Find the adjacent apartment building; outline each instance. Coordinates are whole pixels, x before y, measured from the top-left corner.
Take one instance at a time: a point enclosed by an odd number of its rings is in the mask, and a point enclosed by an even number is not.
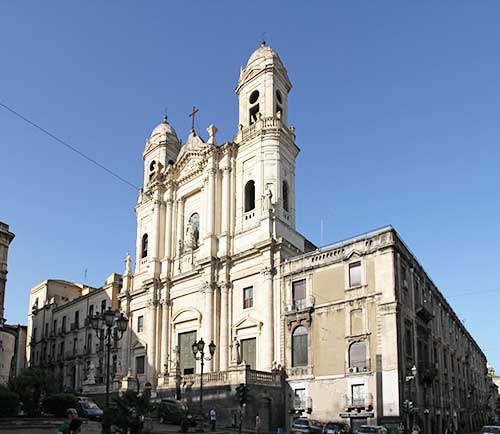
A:
[[[26,326],[20,325],[11,325],[6,323],[4,306],[7,277],[8,270],[7,265],[8,253],[10,245],[15,236],[9,229],[9,227],[6,223],[0,222],[0,384],[6,384],[11,378],[16,376],[26,365],[25,355],[26,341]]]
[[[289,386],[289,409],[320,419],[343,418],[354,427],[365,424],[399,422],[407,419],[419,425],[425,433],[444,432],[444,428],[452,423],[459,431],[477,431],[491,416],[488,404],[489,388],[487,380],[486,357],[420,264],[392,227],[387,227],[287,260],[281,264],[283,319],[281,332],[284,343],[281,356],[285,363]],[[405,401],[410,402],[414,410],[405,412]]]
[[[122,284],[122,276],[112,273],[101,288],[97,288],[60,280],[46,280],[30,290],[30,306],[28,316],[27,356],[30,366],[50,369],[56,376],[60,389],[80,393],[86,392],[89,386],[94,393],[102,392],[104,385],[104,343],[98,340],[94,331],[87,325],[87,316],[110,309],[119,309],[117,295]],[[113,379],[117,369],[118,357],[116,347],[111,358]]]

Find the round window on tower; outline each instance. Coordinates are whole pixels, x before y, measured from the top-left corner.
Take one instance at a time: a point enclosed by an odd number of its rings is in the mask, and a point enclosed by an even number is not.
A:
[[[280,91],[278,90],[276,90],[276,98],[279,103],[282,104],[282,96]]]
[[[256,90],[252,92],[249,99],[250,104],[252,104],[256,103],[260,95],[258,90]]]

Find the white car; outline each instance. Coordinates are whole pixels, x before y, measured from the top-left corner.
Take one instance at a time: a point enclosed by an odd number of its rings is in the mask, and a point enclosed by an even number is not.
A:
[[[485,426],[481,429],[481,433],[484,434],[500,434],[500,426]]]

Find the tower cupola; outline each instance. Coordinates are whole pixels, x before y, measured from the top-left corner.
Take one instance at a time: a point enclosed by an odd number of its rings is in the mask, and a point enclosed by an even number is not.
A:
[[[240,70],[240,78],[236,87],[236,92],[239,97],[239,124],[245,127],[251,125],[261,118],[279,118],[286,126],[288,115],[288,95],[292,87],[287,71],[276,51],[269,47],[264,40],[260,47],[254,51],[249,58],[246,66]]]
[[[178,155],[181,148],[181,143],[174,128],[170,124],[166,116],[165,116],[161,123],[158,124],[153,130],[150,136],[146,142],[145,148],[143,154],[143,159],[145,164],[144,169],[144,185],[146,186],[151,179],[152,179],[159,167],[166,167],[170,161],[176,161]]]

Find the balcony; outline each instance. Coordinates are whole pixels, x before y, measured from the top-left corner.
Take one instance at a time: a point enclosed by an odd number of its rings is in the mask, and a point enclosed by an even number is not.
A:
[[[227,371],[208,372],[203,374],[203,387],[211,387],[226,386],[232,384],[249,384],[281,387],[282,381],[280,372],[269,372],[253,370],[248,366],[240,366],[231,368]],[[200,374],[192,374],[181,376],[181,385],[195,388],[200,386]],[[169,377],[165,378],[164,386],[169,387],[175,387],[175,372]]]
[[[370,372],[371,370],[371,363],[370,359],[366,359],[368,360],[359,361],[355,361],[350,363],[346,363],[345,370],[346,374],[354,374]]]
[[[306,298],[293,300],[292,303],[286,305],[285,308],[285,314],[293,313],[302,311],[307,310],[313,310],[315,303],[315,298],[312,296],[307,296]]]
[[[434,315],[430,309],[429,303],[423,302],[425,303],[417,303],[415,307],[415,311],[416,315],[420,318],[426,323],[430,322],[434,317]]]
[[[360,396],[352,396],[344,395],[345,407],[347,411],[354,409],[360,409],[371,410],[373,407],[373,396],[370,392]]]
[[[313,370],[312,366],[305,366],[301,367],[292,367],[287,369],[287,375],[290,377],[303,377],[312,376],[313,374]]]
[[[417,378],[421,384],[431,385],[438,374],[438,370],[435,365],[431,365],[430,363],[418,363]],[[453,382],[453,377],[452,380]]]

